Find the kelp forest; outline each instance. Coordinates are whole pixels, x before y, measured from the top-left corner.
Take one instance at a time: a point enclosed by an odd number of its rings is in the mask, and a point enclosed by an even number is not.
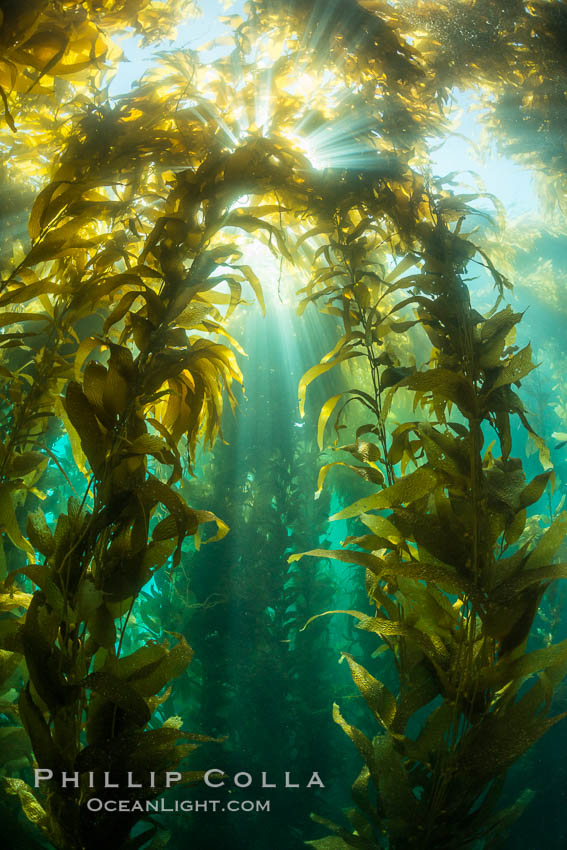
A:
[[[198,0],[0,0],[0,814],[4,846],[18,850],[182,850],[461,850],[559,850],[566,846],[567,666],[567,385],[564,344],[567,315],[567,3],[563,0]]]

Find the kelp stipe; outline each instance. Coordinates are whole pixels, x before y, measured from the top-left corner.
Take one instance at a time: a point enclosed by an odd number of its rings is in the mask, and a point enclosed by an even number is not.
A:
[[[337,513],[332,519],[359,517],[370,533],[345,541],[360,548],[326,552],[319,550],[303,554],[326,555],[365,567],[368,595],[375,612],[344,611],[358,620],[358,628],[378,634],[392,653],[400,688],[394,693],[350,655],[343,655],[379,729],[372,740],[348,722],[335,705],[334,716],[366,762],[352,789],[357,808],[348,812],[355,832],[316,817],[338,836],[309,843],[315,847],[457,848],[478,839],[487,848],[528,802],[528,792],[510,808],[498,810],[498,800],[507,768],[566,713],[549,715],[552,694],[567,668],[567,641],[526,653],[527,639],[543,593],[551,581],[567,576],[567,565],[551,563],[567,529],[567,514],[560,513],[536,543],[532,537],[517,545],[526,525],[526,508],[538,501],[553,476],[548,451],[527,420],[521,399],[512,387],[533,369],[530,346],[519,349],[511,344],[514,329],[523,316],[506,307],[483,316],[472,307],[462,273],[478,251],[493,275],[501,297],[506,283],[483,252],[459,231],[467,211],[461,206],[458,227],[449,227],[457,216],[429,195],[430,219],[416,223],[411,251],[393,272],[378,271],[359,222],[370,221],[372,210],[344,203],[330,250],[342,258],[342,274],[329,297],[343,317],[345,333],[332,355],[339,362],[349,350],[366,360],[370,390],[359,386],[347,391],[347,398],[361,401],[370,422],[359,428],[353,446],[341,446],[367,465],[370,481],[380,472],[384,487]],[[510,415],[517,414],[539,449],[545,471],[527,483],[519,459],[511,457]],[[434,348],[426,369],[402,364],[391,333],[414,326],[423,328]],[[412,393],[414,410],[421,409],[422,418],[392,426],[388,413],[396,394],[404,388]],[[485,445],[484,424],[495,430],[502,452],[498,458]],[[407,732],[415,714],[429,705],[429,711],[417,734]],[[393,325],[396,312],[414,306],[416,318]],[[322,408],[319,432],[321,436],[338,396]],[[377,442],[360,438],[373,434]]]
[[[204,523],[216,522],[218,533],[205,542],[223,537],[228,527],[209,511],[191,509],[176,486],[182,474],[181,440],[191,465],[198,438],[212,445],[219,431],[224,395],[235,405],[232,385],[242,380],[231,349],[206,338],[206,332],[222,330],[222,317],[210,301],[219,249],[207,250],[211,233],[225,223],[212,212],[190,231],[174,216],[152,216],[171,194],[164,167],[119,140],[130,130],[117,113],[103,116],[114,132],[112,148],[99,135],[101,116],[88,116],[63,153],[52,181],[36,200],[30,223],[33,246],[2,286],[3,324],[14,329],[2,374],[8,388],[3,398],[8,427],[2,454],[1,508],[10,547],[1,601],[4,611],[27,612],[2,622],[5,682],[22,656],[30,678],[13,709],[26,729],[38,768],[54,776],[47,794],[37,796],[21,779],[4,778],[4,789],[19,796],[24,812],[57,848],[94,847],[112,841],[115,846],[128,846],[130,830],[144,811],[142,806],[116,821],[110,812],[92,813],[88,800],[108,797],[104,772],[121,785],[121,796],[134,802],[156,797],[164,789],[164,774],[208,736],[182,731],[178,718],[151,718],[169,694],[157,695],[187,667],[193,653],[182,635],[171,633],[167,641],[149,640],[125,655],[135,601],[143,585],[166,563],[179,564],[184,538],[196,536]],[[104,200],[109,155],[115,168],[128,149],[130,192],[128,202]],[[41,499],[48,458],[74,493],[62,511],[57,487],[43,504],[57,512],[30,511],[30,501]],[[139,181],[150,173],[157,200],[151,216],[146,215]],[[77,468],[54,450],[54,440],[66,434]],[[16,512],[23,500],[28,514],[26,535],[22,535]],[[22,592],[17,583],[23,577],[38,586],[33,595]],[[95,226],[103,206],[109,216],[106,231]],[[41,343],[29,343],[28,322],[39,330]],[[124,788],[127,770],[143,788]],[[64,172],[67,195],[54,198]],[[189,770],[183,780],[195,782],[203,773]],[[88,157],[102,143],[107,158]],[[179,194],[199,205],[191,188]],[[36,275],[49,262],[49,279]],[[80,778],[62,784],[62,773]],[[146,841],[156,832],[153,825],[143,834]],[[231,312],[238,298],[224,300]],[[139,203],[136,226],[130,217]],[[29,562],[21,567],[20,550]]]

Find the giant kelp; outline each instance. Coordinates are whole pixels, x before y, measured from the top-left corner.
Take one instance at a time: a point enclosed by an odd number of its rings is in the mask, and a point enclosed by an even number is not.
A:
[[[350,655],[346,655],[355,682],[381,729],[372,741],[347,722],[335,706],[335,718],[363,756],[366,765],[352,789],[358,808],[349,813],[356,833],[330,824],[343,841],[336,846],[382,847],[381,833],[386,834],[392,847],[457,847],[476,838],[489,841],[517,811],[496,809],[503,774],[512,763],[564,714],[548,715],[553,687],[561,681],[567,660],[564,643],[526,653],[527,640],[542,594],[550,582],[566,575],[565,565],[551,562],[565,534],[565,514],[558,515],[541,539],[525,538],[521,546],[515,545],[526,525],[526,509],[540,498],[552,475],[548,451],[527,420],[522,402],[513,388],[533,369],[530,345],[520,349],[510,343],[522,315],[504,307],[483,316],[472,307],[463,274],[478,250],[493,274],[500,301],[506,284],[483,251],[459,231],[467,213],[466,204],[422,195],[413,208],[416,214],[412,251],[388,273],[386,258],[380,264],[377,190],[345,197],[332,239],[320,252],[334,269],[333,282],[324,293],[327,304],[343,319],[344,333],[332,353],[304,377],[303,387],[323,370],[353,356],[366,358],[369,388],[356,386],[342,395],[363,405],[365,413],[354,444],[343,447],[366,465],[368,478],[384,486],[339,512],[333,519],[360,517],[368,533],[348,540],[360,548],[310,554],[333,557],[365,568],[368,593],[376,612],[347,611],[361,629],[378,634],[393,653],[399,677],[399,693],[393,693]],[[538,447],[545,470],[527,483],[520,459],[511,457],[510,415],[517,415]],[[403,364],[392,338],[417,326],[424,330],[434,348],[425,369]],[[393,424],[388,414],[396,392],[410,391],[422,417]],[[407,730],[413,715],[427,705],[430,713],[418,734]],[[498,438],[500,456],[484,448],[487,424]],[[321,412],[320,435],[340,397],[332,397]],[[320,293],[319,271],[305,292],[310,301]],[[399,321],[400,311],[413,307],[414,317]],[[521,686],[536,672],[540,674],[527,689]]]
[[[317,554],[364,566],[375,616],[351,610],[360,629],[377,634],[390,650],[400,677],[396,694],[347,653],[344,657],[380,731],[373,741],[334,713],[367,764],[355,784],[354,833],[337,826],[334,846],[377,847],[385,833],[390,846],[449,847],[488,837],[515,813],[495,809],[505,769],[560,717],[547,712],[566,657],[563,643],[526,653],[526,641],[544,588],[566,570],[551,561],[566,525],[562,514],[537,543],[526,530],[526,511],[550,483],[549,457],[513,388],[532,368],[530,347],[515,349],[513,335],[522,315],[499,305],[483,315],[471,305],[465,277],[471,261],[485,266],[502,298],[509,283],[492,262],[479,235],[465,234],[472,198],[454,194],[415,169],[426,156],[426,137],[444,130],[443,103],[451,76],[442,84],[407,39],[401,17],[390,5],[348,3],[355,51],[344,42],[338,6],[332,6],[324,28],[315,26],[316,4],[259,4],[248,20],[237,24],[233,54],[204,68],[191,53],[173,52],[128,95],[111,104],[102,96],[79,106],[64,134],[28,219],[31,244],[4,273],[1,296],[4,443],[0,491],[8,569],[1,599],[4,691],[24,657],[29,680],[9,712],[14,759],[27,747],[21,719],[39,767],[80,772],[82,788],[54,788],[40,801],[18,779],[5,782],[56,847],[94,846],[109,837],[126,845],[132,821],[88,816],[86,802],[105,790],[85,787],[88,770],[172,768],[201,737],[182,731],[175,717],[156,728],[156,709],[167,713],[167,684],[187,666],[192,654],[181,632],[137,647],[131,628],[141,588],[164,565],[178,566],[203,523],[216,520],[220,539],[228,529],[214,514],[194,507],[181,480],[195,467],[197,443],[212,445],[220,432],[224,397],[234,406],[241,377],[226,324],[249,284],[263,307],[263,286],[242,252],[248,238],[260,238],[282,262],[295,260],[306,274],[302,310],[315,302],[343,326],[339,341],[299,384],[302,405],[310,382],[352,361],[363,367],[324,404],[318,427],[321,446],[329,421],[340,431],[357,403],[365,413],[339,462],[379,489],[337,514],[363,520],[367,532],[347,541],[358,548]],[[270,576],[274,604],[251,587],[256,562],[237,563],[257,633],[280,641],[279,652],[261,669],[281,672],[291,654],[284,644],[305,609],[310,584],[291,565]],[[291,465],[282,462],[272,511],[259,490],[246,531],[280,511],[296,526],[296,548],[308,545],[290,501],[301,502]],[[545,471],[527,483],[518,459],[511,457],[510,415],[518,416],[540,453]],[[315,170],[306,155],[335,125],[356,150],[340,167]],[[77,492],[62,508],[44,483],[48,474]],[[431,713],[418,734],[408,724],[428,705]],[[338,469],[326,463],[317,490],[327,487]],[[62,435],[71,444],[73,461],[54,450]],[[282,524],[275,534],[281,555],[290,541]],[[498,448],[483,449],[488,426],[496,432]],[[31,63],[38,76],[58,68],[50,53],[51,67]],[[294,594],[299,604],[291,624],[286,603]],[[191,630],[206,605],[185,617]],[[310,95],[297,88],[298,68]],[[418,369],[420,351],[430,360]]]
[[[199,334],[220,327],[220,314],[207,298],[218,279],[208,280],[219,264],[219,248],[209,250],[191,241],[192,273],[183,269],[181,244],[188,238],[188,227],[175,230],[175,216],[133,224],[133,201],[111,200],[106,192],[109,164],[102,153],[92,158],[90,171],[84,168],[84,155],[102,145],[95,126],[85,123],[57,167],[53,182],[38,196],[29,222],[33,248],[2,285],[5,358],[3,372],[7,433],[2,452],[2,513],[9,540],[27,556],[27,564],[9,573],[3,597],[4,609],[26,609],[25,615],[6,621],[3,637],[5,652],[24,656],[30,681],[21,692],[18,709],[39,766],[54,773],[79,771],[84,779],[90,770],[123,770],[124,760],[142,770],[171,768],[193,745],[175,746],[180,739],[195,738],[172,722],[159,729],[145,729],[157,704],[155,695],[190,663],[191,651],[180,634],[174,647],[150,642],[125,657],[120,651],[134,600],[153,572],[171,558],[172,565],[179,563],[184,538],[196,534],[201,523],[217,520],[213,513],[191,509],[174,486],[182,474],[178,443],[183,436],[191,457],[199,434],[211,443],[219,431],[223,384],[232,403],[236,402],[230,385],[241,377],[230,349]],[[88,817],[87,798],[101,793],[99,781],[94,789],[52,787],[44,811],[18,779],[6,783],[20,795],[27,815],[44,828],[55,846],[95,846],[112,829],[113,837],[125,841],[135,817],[121,819],[122,836],[106,817]],[[68,434],[77,466],[85,472],[84,484],[51,529],[41,508],[30,513],[29,497],[45,495],[36,488],[49,458],[63,468],[49,447],[49,428],[54,416]],[[132,187],[154,164],[139,161],[131,149],[128,153]],[[19,530],[15,500],[25,503],[28,513],[26,537]],[[20,575],[39,587],[31,596],[15,588]],[[132,240],[113,251],[108,240],[117,242],[129,227]],[[101,232],[96,223],[107,213],[109,230]],[[212,229],[214,218],[210,214],[200,230]],[[155,789],[143,793],[155,795],[163,786],[162,778]],[[115,158],[127,153],[115,143]],[[217,519],[220,537],[227,527]],[[37,331],[24,330],[31,322]],[[120,118],[115,123],[119,140]]]
[[[53,2],[34,0],[24,5],[9,1],[2,4],[0,12],[0,97],[3,103],[5,119],[12,131],[16,132],[16,120],[20,109],[29,104],[30,94],[53,94],[56,81],[67,80],[82,88],[103,68],[107,59],[115,61],[121,52],[112,42],[112,35],[131,29],[147,43],[158,41],[173,33],[180,17],[195,14],[195,7],[186,0],[180,0],[166,7],[151,0],[136,0],[132,2]]]
[[[545,193],[552,208],[557,204],[564,210],[565,153],[562,142],[567,114],[563,82],[565,71],[565,34],[567,30],[567,10],[564,2],[535,1],[526,3],[510,0],[504,4],[492,0],[431,3],[427,0],[403,0],[400,11],[401,31],[415,34],[414,46],[423,58],[423,67],[444,93],[455,86],[479,91],[485,112],[483,119],[502,151],[550,178],[545,183]],[[380,12],[380,4],[364,4]]]
[[[234,230],[266,232],[284,255],[289,255],[281,228],[282,203],[233,208],[243,192],[304,196],[306,157],[277,141],[249,138],[234,152],[230,132],[218,139],[219,113],[206,120],[191,106],[180,107],[179,91],[191,101],[202,72],[193,60],[177,55],[169,65],[176,75],[169,93],[174,109],[165,110],[159,86],[148,84],[112,108],[93,105],[74,127],[53,168],[51,181],[36,198],[28,223],[32,247],[2,283],[6,439],[3,448],[3,516],[11,546],[3,603],[20,614],[6,621],[2,644],[10,658],[24,657],[30,679],[20,696],[19,711],[39,768],[81,773],[80,788],[52,787],[44,808],[20,780],[7,781],[7,789],[20,795],[27,817],[39,823],[56,846],[91,846],[108,836],[112,818],[88,816],[88,800],[104,790],[85,786],[89,771],[129,766],[166,768],[175,765],[190,745],[174,743],[189,736],[172,719],[160,729],[146,728],[160,699],[155,696],[189,662],[191,653],[182,635],[174,648],[151,641],[124,656],[133,605],[142,587],[161,566],[179,564],[184,538],[197,535],[200,523],[216,520],[221,538],[227,526],[209,512],[190,508],[176,485],[182,474],[179,444],[182,439],[190,469],[198,438],[211,445],[220,429],[223,390],[234,405],[233,383],[242,380],[231,349],[211,339],[212,334],[227,334],[218,305],[229,315],[241,300],[242,283],[249,282],[263,304],[261,285],[234,242]],[[40,488],[48,462],[55,464],[76,495],[54,520],[36,504],[47,495]],[[52,449],[62,433],[69,439],[74,463],[85,474],[81,484]],[[121,819],[123,832],[112,836],[124,842],[136,817]],[[23,577],[39,587],[31,596],[16,588]],[[27,534],[22,534],[17,513],[21,506],[27,515]],[[213,291],[222,281],[229,284],[230,295]]]

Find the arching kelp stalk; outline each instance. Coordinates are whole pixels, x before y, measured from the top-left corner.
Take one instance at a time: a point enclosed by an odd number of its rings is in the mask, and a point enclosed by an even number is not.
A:
[[[398,674],[398,689],[388,688],[351,655],[344,654],[379,732],[373,740],[334,714],[366,762],[354,789],[353,831],[331,825],[337,835],[314,846],[455,848],[473,840],[488,842],[521,806],[500,813],[496,804],[505,770],[560,717],[549,710],[567,655],[564,643],[526,653],[526,642],[544,588],[566,570],[551,561],[567,526],[562,513],[536,544],[525,529],[526,511],[550,484],[549,459],[513,387],[532,369],[531,349],[514,347],[514,330],[522,315],[500,305],[483,315],[471,305],[465,279],[469,262],[478,262],[492,274],[500,298],[507,284],[476,240],[464,234],[470,201],[427,181],[415,166],[426,161],[427,139],[444,131],[443,102],[454,80],[429,72],[409,42],[399,12],[389,4],[333,4],[319,27],[317,3],[301,0],[280,11],[278,3],[258,3],[251,19],[237,26],[233,55],[203,68],[191,53],[171,53],[127,98],[67,104],[74,114],[60,138],[57,114],[48,127],[40,190],[29,216],[30,248],[15,250],[2,279],[2,424],[0,501],[7,561],[2,592],[2,688],[26,659],[26,681],[17,703],[9,702],[11,755],[28,754],[43,771],[79,773],[79,782],[36,795],[18,779],[3,783],[57,848],[89,848],[110,841],[127,846],[140,809],[119,820],[89,812],[88,800],[104,796],[103,772],[162,771],[156,785],[138,792],[142,802],[162,792],[164,770],[175,767],[202,736],[181,730],[178,718],[168,716],[168,684],[185,670],[192,654],[184,635],[171,633],[166,641],[132,639],[138,595],[157,570],[178,565],[192,537],[198,548],[204,523],[217,522],[209,542],[225,535],[225,523],[186,499],[180,480],[191,473],[198,443],[211,446],[220,434],[224,400],[235,406],[241,377],[226,324],[249,285],[263,307],[264,285],[246,258],[246,247],[257,237],[283,262],[293,260],[308,270],[303,307],[315,303],[343,325],[336,346],[300,382],[300,402],[311,380],[355,363],[346,391],[341,383],[323,408],[318,428],[321,447],[329,421],[342,430],[357,404],[364,413],[340,462],[378,490],[335,515],[363,520],[365,534],[347,541],[358,548],[315,553],[364,567],[373,612],[350,611],[361,629],[379,635]],[[23,21],[24,55],[3,44],[18,84],[61,84],[72,39],[41,37]],[[545,471],[528,483],[512,453],[510,415],[518,416],[540,453]],[[6,121],[39,131],[15,82],[4,103]],[[88,22],[76,52],[89,65],[106,55],[98,30]],[[346,9],[355,51],[343,42],[341,9]],[[327,463],[319,475],[319,492],[338,471]],[[280,593],[297,573],[295,566],[281,571]],[[265,46],[260,33],[277,59],[271,63],[254,53]],[[120,5],[115,11],[120,26],[133,21]],[[65,482],[76,495],[62,502],[58,491]],[[153,5],[127,4],[135,17]],[[139,845],[152,838],[153,826],[134,840]],[[485,448],[487,434],[496,432],[496,447]],[[280,553],[289,539],[279,527]]]

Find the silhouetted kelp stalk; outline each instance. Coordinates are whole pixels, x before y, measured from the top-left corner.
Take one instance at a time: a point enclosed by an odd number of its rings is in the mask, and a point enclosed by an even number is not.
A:
[[[11,572],[4,587],[10,605],[10,589],[18,573],[26,576],[40,588],[31,597],[23,625],[11,635],[10,648],[23,653],[30,680],[19,696],[19,715],[31,741],[37,763],[56,777],[45,801],[45,815],[39,818],[37,804],[32,813],[57,847],[93,847],[108,839],[122,845],[140,814],[127,815],[118,822],[108,813],[92,815],[89,800],[109,795],[100,784],[104,770],[119,777],[128,769],[139,775],[157,772],[157,785],[127,792],[131,799],[150,798],[163,791],[163,774],[195,747],[194,741],[211,739],[182,731],[176,722],[166,722],[162,728],[147,728],[153,711],[162,700],[156,696],[171,679],[183,673],[193,654],[179,633],[175,647],[150,641],[127,657],[120,653],[134,599],[153,573],[170,559],[174,566],[180,561],[183,538],[195,534],[201,523],[216,519],[210,512],[192,510],[173,486],[182,474],[177,444],[184,433],[194,443],[202,422],[210,439],[214,439],[220,393],[205,405],[202,376],[220,375],[231,396],[230,383],[240,378],[228,348],[202,339],[186,340],[187,308],[200,287],[177,272],[175,256],[180,250],[169,238],[153,237],[153,258],[145,257],[154,288],[144,284],[141,276],[126,277],[135,286],[118,307],[124,313],[140,295],[144,306],[129,312],[131,323],[118,344],[105,335],[86,338],[86,354],[100,347],[111,352],[106,365],[90,358],[81,375],[85,344],[74,359],[44,349],[42,362],[59,365],[58,378],[74,373],[77,380],[67,381],[61,416],[77,453],[84,452],[89,478],[82,501],[70,497],[67,513],[60,514],[53,534],[41,509],[28,517],[27,539],[11,533],[12,541],[33,558],[34,548],[44,559]],[[88,281],[92,301],[82,295],[56,301],[54,311],[80,318],[79,302],[88,317],[100,294],[125,282],[120,274]],[[18,408],[19,397],[13,398],[15,414],[8,448],[31,439],[18,424],[26,418],[30,399],[23,393],[22,408]],[[195,402],[192,406],[179,401],[174,382],[191,381]],[[41,416],[47,416],[46,377],[39,368],[28,397],[39,387],[42,392]],[[148,471],[149,455],[172,470],[166,483]],[[37,245],[44,246],[65,223],[42,230],[28,260],[31,267]],[[27,802],[30,794],[18,780],[4,780]],[[103,333],[108,333],[117,320],[116,309],[108,316]],[[86,788],[85,777],[93,770],[98,778],[94,789]],[[64,786],[58,780],[62,773],[81,778]],[[22,294],[16,276],[7,294]],[[159,391],[166,381],[170,382],[165,405]],[[88,261],[82,269],[84,276],[92,275]],[[30,454],[15,453],[22,465]],[[138,354],[127,343],[134,335]],[[228,529],[217,520],[220,536]],[[26,301],[38,293],[27,288]],[[84,507],[90,490],[93,504]],[[199,778],[194,772],[186,777],[189,782]],[[58,415],[56,402],[48,415]]]
[[[24,621],[12,620],[3,641],[5,649],[24,655],[30,680],[20,694],[19,713],[39,767],[56,776],[42,807],[21,780],[5,780],[8,790],[19,794],[26,814],[41,826],[56,847],[92,847],[109,840],[121,847],[140,814],[132,813],[116,821],[111,813],[92,814],[88,801],[109,794],[100,784],[103,772],[157,772],[157,784],[126,792],[133,799],[153,797],[163,789],[163,774],[206,737],[182,731],[174,718],[159,728],[147,728],[155,708],[166,698],[156,695],[188,666],[192,653],[181,634],[174,647],[150,641],[129,655],[121,653],[132,607],[140,590],[157,568],[179,564],[183,539],[196,534],[201,523],[217,521],[219,538],[228,528],[210,512],[190,509],[175,486],[182,473],[178,443],[185,436],[190,460],[199,437],[212,444],[219,430],[223,387],[233,405],[236,401],[230,385],[241,378],[232,351],[202,334],[223,331],[221,315],[207,298],[220,279],[211,273],[239,252],[231,243],[209,248],[211,238],[226,222],[226,210],[235,197],[232,186],[223,204],[210,205],[207,173],[185,187],[177,181],[173,193],[178,204],[189,204],[194,212],[157,216],[144,214],[140,195],[117,201],[104,200],[108,167],[118,169],[126,154],[130,171],[122,176],[134,190],[143,172],[155,175],[144,142],[133,150],[128,126],[119,115],[106,114],[103,125],[114,134],[100,136],[101,116],[87,118],[56,168],[54,180],[38,197],[29,223],[34,246],[4,285],[3,305],[28,303],[31,316],[40,301],[42,326],[70,329],[60,349],[49,340],[30,364],[26,380],[15,384],[22,393],[6,397],[13,413],[6,454],[14,448],[16,461],[7,469],[24,474],[23,464],[43,462],[44,454],[22,453],[18,447],[34,448],[39,433],[26,430],[30,405],[34,422],[52,415],[60,420],[87,480],[82,497],[70,498],[67,511],[58,516],[54,533],[41,510],[28,516],[27,540],[17,528],[10,492],[30,487],[22,479],[4,488],[11,541],[25,551],[31,563],[8,574],[3,607],[28,607]],[[251,270],[231,275],[231,296],[224,301],[230,312],[239,300],[240,281],[251,279],[261,299],[261,289]],[[39,586],[31,598],[13,587],[20,574]],[[34,278],[34,268],[49,263],[50,278]],[[5,323],[20,323],[21,312],[4,313]],[[170,469],[167,481],[150,472],[150,458],[154,469]],[[96,223],[106,210],[110,229],[100,231]],[[84,782],[92,770],[98,779],[93,789]],[[64,786],[58,780],[62,772],[75,777]],[[200,133],[192,139],[205,159]],[[51,389],[66,385],[62,401]],[[55,196],[64,174],[65,196]],[[197,223],[195,213],[202,203],[206,212]],[[131,208],[140,205],[135,226]],[[13,378],[8,358],[5,377]],[[190,782],[199,777],[193,772],[184,777]],[[34,549],[44,560],[35,563]]]
[[[369,481],[381,475],[386,486],[335,514],[331,519],[359,518],[371,533],[345,541],[360,548],[303,553],[331,557],[365,567],[367,590],[376,612],[347,611],[363,630],[376,633],[391,651],[399,676],[399,691],[393,693],[350,655],[344,654],[356,685],[375,718],[379,731],[372,740],[347,722],[335,705],[334,718],[360,751],[366,765],[352,788],[357,808],[348,812],[354,833],[317,817],[337,834],[336,846],[408,848],[456,848],[477,839],[488,842],[524,808],[528,793],[513,807],[499,812],[497,805],[506,769],[565,714],[549,716],[552,693],[567,669],[567,642],[526,653],[526,642],[543,593],[551,581],[567,576],[567,565],[551,562],[567,531],[567,514],[561,512],[539,541],[515,545],[526,525],[526,508],[538,501],[552,476],[548,450],[528,423],[521,400],[512,387],[534,368],[529,344],[520,350],[511,344],[515,327],[523,316],[507,307],[483,317],[472,307],[462,274],[475,255],[489,268],[501,297],[506,283],[483,251],[459,231],[468,211],[458,198],[438,200],[424,187],[412,196],[413,224],[404,222],[405,244],[387,248],[402,259],[392,272],[374,231],[387,231],[387,214],[379,206],[380,190],[377,186],[343,199],[325,254],[336,274],[325,299],[344,324],[344,334],[336,348],[304,377],[299,392],[324,369],[355,355],[367,365],[365,382],[341,395],[360,401],[368,421],[357,430],[355,445],[341,446],[366,464]],[[521,460],[511,457],[510,415],[517,414],[537,446],[546,471],[526,483]],[[425,369],[402,365],[392,333],[409,331],[414,325],[426,332],[434,348]],[[421,408],[423,418],[393,425],[389,413],[395,395],[405,388],[414,394],[413,409]],[[500,458],[484,448],[483,424],[495,430],[501,449]],[[427,705],[430,710],[415,740],[408,735],[408,722]],[[320,439],[339,397],[333,397],[322,409],[319,427]],[[305,292],[308,300],[318,297],[317,272]],[[397,323],[398,310],[414,307],[415,318]],[[360,439],[370,433],[378,443]],[[311,846],[327,847],[325,838]]]

